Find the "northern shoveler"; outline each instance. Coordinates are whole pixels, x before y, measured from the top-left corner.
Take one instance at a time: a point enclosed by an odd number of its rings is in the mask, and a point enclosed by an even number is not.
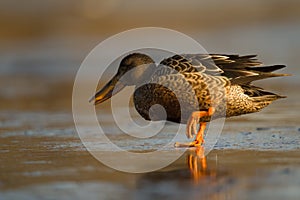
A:
[[[256,59],[256,55],[248,55],[244,56],[234,55],[212,54],[188,54],[176,55],[162,60],[160,64],[156,65],[152,58],[147,55],[139,53],[134,53],[123,58],[120,64],[116,75],[100,90],[94,95],[90,101],[94,101],[95,105],[105,101],[120,91],[126,86],[136,85],[136,87],[133,97],[136,110],[146,120],[166,120],[174,122],[187,124],[186,134],[189,139],[196,134],[195,140],[188,143],[175,143],[176,147],[187,146],[189,147],[200,146],[204,143],[203,137],[207,122],[214,118],[225,116],[228,117],[257,112],[268,105],[274,100],[285,97],[265,90],[251,84],[254,81],[271,77],[286,76],[287,74],[271,73],[274,71],[285,67],[285,65],[280,65],[264,66]],[[160,111],[152,107],[157,104],[163,106],[165,110],[164,116]],[[127,73],[127,78],[120,78]],[[200,125],[197,131],[198,124]]]

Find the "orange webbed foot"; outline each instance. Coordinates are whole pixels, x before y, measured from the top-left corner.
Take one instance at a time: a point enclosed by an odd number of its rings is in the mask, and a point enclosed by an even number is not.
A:
[[[211,107],[211,108],[208,109],[208,111],[196,111],[192,113],[187,123],[186,134],[189,139],[195,135],[197,136],[193,142],[184,143],[180,143],[176,142],[175,145],[175,147],[199,147],[203,145],[205,141],[204,140],[204,133],[206,126],[206,122],[200,122],[201,117],[208,116],[212,116],[215,111],[215,109]],[[197,127],[199,123],[199,128],[197,132]]]

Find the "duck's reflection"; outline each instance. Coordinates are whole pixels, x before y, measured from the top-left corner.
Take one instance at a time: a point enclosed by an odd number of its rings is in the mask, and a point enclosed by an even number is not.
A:
[[[200,180],[208,177],[215,178],[216,176],[216,170],[209,169],[207,163],[206,156],[204,155],[205,149],[204,151],[204,147],[197,147],[193,149],[189,149],[186,158],[187,156],[187,165],[190,171],[192,179],[195,184],[199,183]]]
[[[159,197],[167,197],[171,199],[192,199],[205,198],[222,199],[222,197],[226,196],[228,192],[227,188],[228,188],[226,173],[223,171],[217,170],[216,161],[212,155],[208,157],[204,156],[204,150],[202,147],[198,147],[187,150],[185,154],[178,160],[166,168],[159,171],[148,173],[141,176],[137,183],[137,189],[136,198],[148,196],[150,200]]]

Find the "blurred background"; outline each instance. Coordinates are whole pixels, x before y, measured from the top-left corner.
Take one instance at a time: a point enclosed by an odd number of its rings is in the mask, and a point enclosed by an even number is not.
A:
[[[300,47],[300,0],[229,0],[225,1],[209,0],[171,0],[157,1],[133,0],[129,1],[113,0],[26,0],[0,0],[0,157],[0,199],[82,199],[88,197],[96,199],[120,199],[127,195],[139,199],[156,199],[162,197],[197,199],[203,195],[208,195],[212,199],[257,199],[295,199],[299,198],[300,163],[299,157],[300,132],[299,101],[300,69],[299,57]],[[257,54],[259,60],[267,64],[284,64],[288,67],[280,71],[294,76],[277,78],[256,83],[276,93],[289,96],[277,102],[257,114],[247,115],[227,120],[219,140],[214,149],[208,156],[202,171],[193,170],[200,180],[200,185],[194,187],[190,175],[193,168],[186,164],[187,159],[183,157],[164,170],[170,172],[143,174],[126,174],[107,167],[94,159],[84,147],[76,132],[72,116],[72,89],[76,73],[84,59],[93,48],[108,37],[129,29],[148,26],[169,28],[183,33],[197,40],[210,53]],[[111,114],[99,108],[100,116],[104,119],[107,130],[111,130],[111,136],[122,145],[134,149],[156,148],[163,140],[173,136],[171,130],[164,139],[142,141],[140,147],[132,140],[125,140],[119,129],[110,120]],[[194,156],[187,154],[187,158]],[[166,153],[172,153],[173,149]]]
[[[140,27],[150,26],[170,28],[179,31],[192,37],[211,53],[257,54],[259,59],[268,64],[285,64],[289,67],[283,72],[295,74],[294,76],[269,82],[271,86],[279,82],[277,90],[285,90],[284,84],[293,86],[299,84],[297,76],[299,63],[298,59],[300,48],[300,2],[296,0],[267,0],[263,1],[257,0],[248,1],[234,0],[222,1],[212,0],[208,1],[188,0],[143,1],[137,0],[128,1],[114,0],[107,1],[89,0],[45,0],[41,1],[31,0],[25,2],[14,0],[0,0],[0,24],[1,28],[0,35],[0,108],[17,110],[22,109],[41,109],[66,110],[70,111],[72,86],[76,72],[86,55],[99,43],[108,37],[125,30]]]

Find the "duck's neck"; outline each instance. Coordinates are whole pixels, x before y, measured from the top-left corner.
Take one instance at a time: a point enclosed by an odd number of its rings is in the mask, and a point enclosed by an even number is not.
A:
[[[135,84],[138,85],[144,84],[148,82],[151,78],[152,75],[156,69],[156,64],[154,63],[150,64],[147,64],[139,66],[134,69],[132,73],[132,80],[135,80]]]

